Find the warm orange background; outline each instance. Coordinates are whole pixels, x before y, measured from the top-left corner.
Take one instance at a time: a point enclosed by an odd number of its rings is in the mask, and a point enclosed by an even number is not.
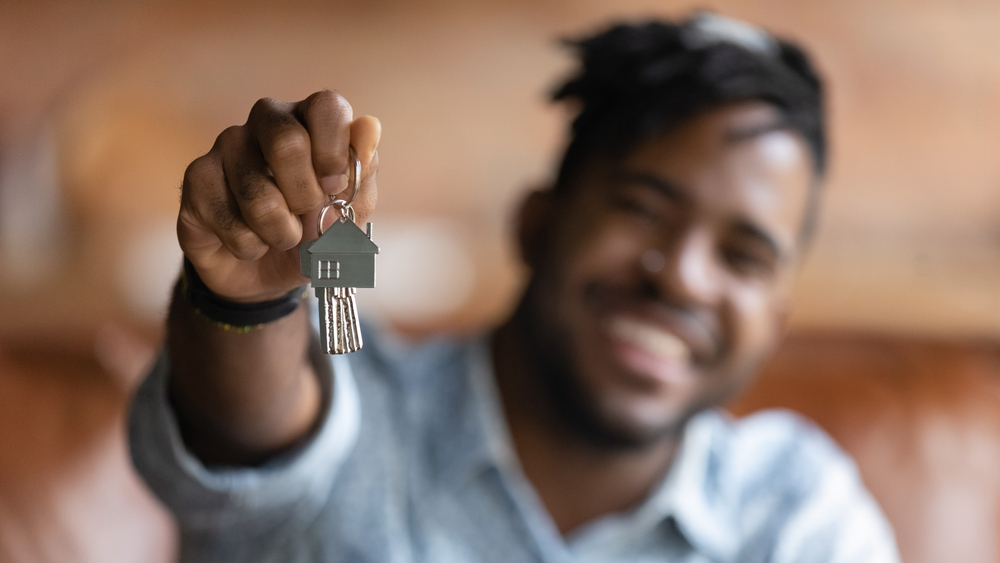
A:
[[[554,38],[590,30],[612,18],[686,14],[693,3],[673,1],[442,2],[413,2],[114,2],[83,3],[7,2],[0,9],[0,165],[7,165],[0,183],[0,255],[3,259],[0,333],[91,330],[115,314],[154,324],[177,261],[170,245],[180,179],[187,162],[206,151],[223,127],[243,122],[251,104],[264,95],[295,101],[324,86],[340,90],[359,113],[376,114],[384,123],[376,233],[384,247],[411,229],[429,229],[446,248],[428,248],[427,253],[458,251],[472,264],[462,276],[462,300],[398,320],[415,328],[477,326],[501,313],[517,288],[516,262],[506,242],[511,210],[526,187],[548,180],[561,142],[565,115],[544,102],[545,95],[570,62]],[[797,327],[858,328],[928,334],[1000,335],[1000,4],[992,1],[898,0],[817,2],[718,1],[697,3],[795,37],[810,48],[829,83],[833,161],[821,234],[801,279],[793,322]],[[396,276],[384,277],[387,295],[400,285]],[[37,162],[56,164],[55,177]]]
[[[410,330],[475,329],[505,313],[522,277],[508,236],[512,211],[524,190],[549,180],[567,116],[544,96],[572,62],[554,39],[592,30],[612,19],[687,14],[692,7],[708,7],[796,38],[810,49],[829,84],[832,164],[820,234],[798,286],[792,325],[795,337],[737,411],[777,405],[798,407],[824,425],[859,461],[863,475],[897,527],[906,561],[1000,561],[1000,356],[995,345],[1000,334],[1000,2],[993,0],[726,0],[365,1],[105,1],[96,2],[7,1],[0,3],[0,540],[0,561],[167,561],[174,543],[169,521],[143,490],[126,460],[121,423],[126,397],[155,350],[163,307],[180,262],[173,231],[182,171],[226,126],[242,123],[255,100],[265,95],[295,101],[322,87],[339,89],[358,113],[376,114],[384,126],[374,240],[381,245],[379,289],[362,291],[360,307]]]

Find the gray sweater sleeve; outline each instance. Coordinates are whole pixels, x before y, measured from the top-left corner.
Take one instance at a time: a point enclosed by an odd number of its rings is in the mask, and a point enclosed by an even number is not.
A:
[[[129,417],[129,439],[133,462],[148,485],[177,518],[183,532],[188,534],[245,537],[249,534],[264,533],[279,527],[308,525],[326,502],[338,471],[351,451],[357,438],[360,419],[358,395],[349,361],[343,356],[332,358],[334,378],[324,377],[321,382],[328,407],[315,434],[306,442],[291,452],[258,467],[208,467],[187,450],[180,436],[176,419],[167,398],[166,390],[170,369],[168,356],[164,351],[134,397]]]

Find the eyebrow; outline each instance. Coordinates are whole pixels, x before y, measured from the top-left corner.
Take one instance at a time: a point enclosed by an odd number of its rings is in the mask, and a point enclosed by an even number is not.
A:
[[[619,178],[622,184],[640,184],[652,188],[674,202],[679,203],[689,203],[691,198],[687,193],[676,184],[668,180],[653,174],[637,171],[624,170],[618,173]]]
[[[786,130],[791,127],[784,118],[775,118],[765,122],[744,126],[735,127],[728,130],[725,136],[726,141],[732,143],[736,143],[755,138],[775,131]]]
[[[691,199],[689,195],[675,183],[654,174],[636,171],[622,170],[619,174],[620,181],[624,184],[639,184],[652,188],[671,200],[681,204],[690,203]],[[748,219],[740,219],[736,221],[735,229],[737,233],[753,238],[763,244],[776,256],[779,261],[785,261],[789,253],[771,234]],[[768,131],[780,129],[782,124],[772,122],[768,127],[745,128],[734,132],[741,132],[749,136],[763,134]]]

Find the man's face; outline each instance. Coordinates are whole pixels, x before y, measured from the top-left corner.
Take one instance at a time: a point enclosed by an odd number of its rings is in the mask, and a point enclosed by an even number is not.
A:
[[[798,135],[776,127],[777,111],[764,103],[748,102],[712,110],[663,136],[643,143],[622,159],[588,162],[564,196],[548,196],[527,206],[522,240],[533,272],[527,304],[532,345],[559,389],[571,415],[605,440],[638,446],[679,431],[692,413],[723,402],[744,386],[772,349],[780,335],[799,252],[799,235],[813,178],[808,147]]]

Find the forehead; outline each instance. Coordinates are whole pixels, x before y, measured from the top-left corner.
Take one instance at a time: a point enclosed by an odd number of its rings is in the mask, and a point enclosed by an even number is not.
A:
[[[811,158],[805,141],[797,134],[781,126],[780,115],[771,105],[761,102],[746,102],[709,111],[662,136],[640,144],[620,162],[624,171],[658,178],[673,190],[690,206],[720,220],[749,222],[767,231],[780,242],[794,246],[805,215],[809,191],[813,181]]]

